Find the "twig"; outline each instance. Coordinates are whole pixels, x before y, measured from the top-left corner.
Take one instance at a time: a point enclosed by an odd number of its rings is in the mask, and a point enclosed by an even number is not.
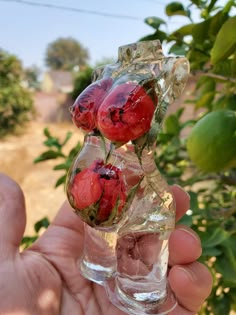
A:
[[[195,74],[200,75],[201,75],[210,77],[221,80],[230,82],[235,83],[236,83],[236,79],[235,79],[231,77],[227,77],[220,75],[212,73],[204,72],[198,72]]]

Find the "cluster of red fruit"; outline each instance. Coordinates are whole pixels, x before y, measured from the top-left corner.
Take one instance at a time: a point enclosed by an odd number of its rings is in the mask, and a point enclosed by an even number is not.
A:
[[[74,178],[70,193],[73,197],[73,205],[76,209],[78,214],[90,225],[97,226],[104,223],[112,225],[118,221],[122,216],[127,197],[125,185],[122,173],[120,169],[110,164],[111,163],[105,165],[102,160],[95,160],[93,164],[89,167],[76,174]]]
[[[104,78],[93,83],[89,86],[79,95],[71,109],[72,117],[73,121],[77,127],[88,133],[95,131],[98,132],[113,143],[120,144],[124,144],[132,140],[138,139],[150,130],[153,116],[155,111],[157,100],[153,99],[140,84],[133,82],[122,83],[118,85],[110,78]],[[129,201],[126,184],[127,183],[121,170],[117,167],[100,159],[95,159],[92,165],[82,170],[77,170],[70,184],[68,195],[72,206],[85,222],[92,226],[111,226],[117,223],[122,218],[125,211],[125,206]]]
[[[156,106],[153,99],[147,93],[143,87],[137,83],[133,82],[129,82],[118,85],[113,84],[113,80],[111,78],[107,78],[95,82],[86,88],[78,97],[71,109],[72,114],[72,118],[76,126],[87,132],[98,130],[101,134],[112,142],[121,143],[125,143],[131,140],[134,140],[140,137],[144,134],[149,131]]]

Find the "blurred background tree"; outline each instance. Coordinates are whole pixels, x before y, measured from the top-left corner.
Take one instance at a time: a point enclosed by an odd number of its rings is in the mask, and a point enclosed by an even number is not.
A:
[[[91,84],[92,80],[93,67],[88,66],[86,67],[80,71],[74,73],[74,85],[73,90],[71,94],[71,97],[75,100],[80,93],[89,85]],[[104,66],[104,65],[113,63],[114,62],[115,62],[113,58],[105,58],[105,57],[95,63],[95,68]]]
[[[91,84],[92,80],[92,76],[93,68],[92,68],[88,66],[84,70],[80,71],[79,71],[77,75],[75,75],[74,84],[73,90],[71,94],[71,97],[75,100],[80,93],[89,85]]]
[[[87,65],[89,58],[89,54],[87,49],[82,46],[78,41],[74,39],[69,37],[70,38],[59,38],[48,45],[46,52],[46,65],[52,70],[59,70],[72,71],[75,67],[81,69]]]
[[[40,76],[42,71],[41,70],[38,66],[34,65],[31,66],[24,69],[24,81],[25,81],[28,88],[34,90],[40,90]]]
[[[30,93],[24,86],[23,82],[24,76],[24,72],[20,61],[17,57],[6,52],[0,49],[0,127],[0,138],[8,133],[13,132],[20,129],[32,116],[33,112],[33,104],[32,97]]]

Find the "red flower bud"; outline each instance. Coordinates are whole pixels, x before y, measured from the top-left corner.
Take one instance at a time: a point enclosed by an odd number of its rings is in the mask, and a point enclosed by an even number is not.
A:
[[[118,222],[121,218],[123,213],[122,213],[126,200],[126,195],[125,186],[120,169],[110,164],[105,165],[102,160],[96,160],[90,167],[83,170],[76,174],[68,192],[70,201],[72,199],[72,205],[85,222],[92,226],[98,226],[104,223],[104,225],[112,225]],[[71,194],[72,198],[70,198]]]
[[[150,129],[152,120],[156,105],[151,97],[147,93],[143,87],[133,82],[121,84],[110,91],[103,101],[98,110],[97,117],[98,130],[108,139],[111,141],[125,143],[130,140],[134,140],[140,137]]]
[[[96,127],[96,116],[97,110],[100,105],[110,89],[112,84],[112,78],[106,78],[108,79],[103,79],[95,82],[90,85],[79,95],[74,103],[71,108],[72,119],[75,125],[83,130],[87,132],[93,131]]]

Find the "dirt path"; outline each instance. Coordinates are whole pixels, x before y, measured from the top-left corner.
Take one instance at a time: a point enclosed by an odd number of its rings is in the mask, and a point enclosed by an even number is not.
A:
[[[62,186],[55,189],[54,186],[56,181],[60,175],[60,171],[53,171],[53,166],[59,162],[54,161],[49,161],[37,164],[33,164],[33,160],[47,148],[42,144],[45,139],[43,133],[43,129],[48,126],[50,131],[53,135],[63,139],[67,131],[73,131],[75,134],[69,142],[67,146],[67,151],[76,143],[78,139],[82,140],[82,136],[72,124],[68,123],[53,124],[37,122],[31,122],[23,135],[16,136],[10,136],[6,139],[0,141],[0,171],[8,175],[17,181],[24,191],[25,195],[27,210],[27,225],[25,235],[31,235],[34,233],[33,226],[36,221],[46,216],[50,219],[54,217],[58,209],[66,197]]]

